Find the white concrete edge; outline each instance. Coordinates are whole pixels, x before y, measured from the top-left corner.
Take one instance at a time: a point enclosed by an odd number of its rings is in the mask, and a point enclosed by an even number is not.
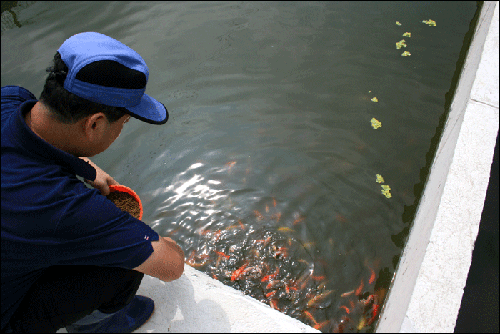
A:
[[[486,193],[498,130],[499,115],[498,108],[499,87],[498,16],[498,2],[485,2],[466,60],[431,170],[409,237],[397,270],[377,328],[377,332],[453,332],[471,261],[472,252],[477,235]]]

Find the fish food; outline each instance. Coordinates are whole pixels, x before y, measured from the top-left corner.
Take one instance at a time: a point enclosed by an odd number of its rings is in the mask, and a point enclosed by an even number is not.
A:
[[[140,209],[139,204],[133,196],[125,192],[115,191],[110,193],[107,197],[110,200],[119,208],[123,211],[127,212],[137,219],[140,219]]]

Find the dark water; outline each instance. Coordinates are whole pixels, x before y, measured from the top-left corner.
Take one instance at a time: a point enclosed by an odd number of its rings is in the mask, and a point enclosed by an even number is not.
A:
[[[289,2],[283,3],[231,2],[207,3],[93,2],[21,3],[2,13],[2,85],[19,84],[39,96],[45,79],[45,69],[63,40],[81,31],[97,31],[118,39],[139,52],[149,65],[150,75],[147,93],[164,103],[172,116],[166,125],[154,126],[135,120],[129,122],[113,146],[92,160],[121,183],[134,189],[144,202],[144,220],[161,235],[173,237],[185,251],[187,262],[207,274],[323,331],[372,331],[404,245],[395,241],[410,224],[403,217],[405,208],[417,203],[414,187],[426,175],[420,175],[440,118],[445,112],[445,95],[450,89],[463,41],[477,6],[472,2]],[[380,174],[390,189],[390,199],[383,195],[375,174]],[[369,121],[374,117],[383,125],[375,130]],[[396,43],[405,38],[407,48],[396,49]],[[422,23],[431,18],[437,26]],[[400,56],[406,50],[411,56]]]

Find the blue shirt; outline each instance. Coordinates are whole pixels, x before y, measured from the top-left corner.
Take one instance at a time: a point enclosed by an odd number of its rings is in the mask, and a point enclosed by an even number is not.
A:
[[[32,285],[43,273],[46,268],[56,265],[90,265],[119,267],[131,269],[140,265],[154,252],[150,241],[160,240],[158,234],[143,222],[122,211],[96,189],[89,189],[75,175],[79,175],[86,179],[95,180],[96,171],[90,164],[51,145],[34,133],[25,122],[24,117],[37,101],[34,95],[23,87],[7,86],[1,88],[1,327],[3,331],[9,320]]]

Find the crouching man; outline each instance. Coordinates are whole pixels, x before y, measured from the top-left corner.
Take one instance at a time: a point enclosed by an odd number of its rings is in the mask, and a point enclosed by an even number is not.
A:
[[[105,151],[119,136],[125,123],[132,117],[151,124],[164,124],[168,119],[168,113],[164,105],[144,93],[149,73],[145,62],[139,54],[119,41],[95,32],[85,32],[70,37],[59,48],[39,100],[23,87],[7,86],[1,88],[1,332],[54,332],[63,327],[74,333],[99,332],[125,333],[134,331],[148,320],[154,309],[153,299],[135,295],[145,273],[167,282],[178,279],[184,271],[184,252],[171,238],[161,237],[146,224],[116,207],[105,195],[109,195],[109,185],[119,184],[87,158]],[[94,189],[85,186],[75,175],[83,177]]]

